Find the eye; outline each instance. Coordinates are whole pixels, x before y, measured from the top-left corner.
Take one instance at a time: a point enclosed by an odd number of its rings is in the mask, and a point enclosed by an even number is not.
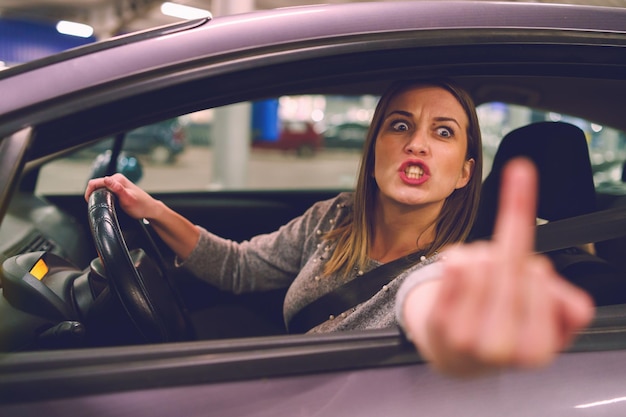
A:
[[[438,127],[436,130],[437,134],[441,137],[448,138],[454,136],[454,132],[451,128],[447,127]]]
[[[396,120],[398,121],[393,121],[390,125],[393,130],[398,131],[408,131],[409,129],[409,125],[407,122],[400,120]]]

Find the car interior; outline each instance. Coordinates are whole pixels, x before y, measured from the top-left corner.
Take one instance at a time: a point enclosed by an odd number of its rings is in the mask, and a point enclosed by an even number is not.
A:
[[[274,65],[255,70],[253,78],[237,74],[240,91],[234,94],[228,87],[231,75],[186,79],[177,85],[165,85],[132,98],[126,96],[72,113],[51,115],[33,128],[30,155],[0,228],[3,296],[11,301],[2,305],[1,317],[16,317],[0,338],[0,350],[29,350],[45,348],[87,347],[197,339],[216,339],[286,334],[282,316],[283,291],[237,295],[224,293],[174,267],[173,256],[143,222],[128,221],[107,195],[87,205],[80,190],[44,194],[35,191],[47,164],[98,141],[158,121],[240,101],[305,94],[378,96],[391,79],[424,75],[414,52],[407,60],[400,50],[374,57],[365,53],[335,59],[332,66],[310,65],[306,62],[278,67],[285,73],[297,73],[309,82],[303,87],[291,78],[276,86]],[[497,62],[475,61],[479,49],[468,48],[462,53],[469,63],[448,73],[471,93],[477,105],[488,103],[509,103],[584,118],[625,132],[626,127],[620,105],[626,91],[626,81],[612,66],[572,64],[569,78],[554,75],[550,68],[542,68],[542,75],[519,75],[517,68],[505,68]],[[530,156],[540,167],[542,177],[539,218],[556,224],[560,219],[625,206],[626,194],[622,184],[609,189],[594,187],[585,136],[567,124],[532,124],[532,135],[523,130],[508,134],[502,144],[524,144],[520,148],[495,153],[504,159],[520,153]],[[305,211],[314,202],[332,197],[351,186],[306,189],[212,190],[165,191],[152,193],[184,216],[220,236],[237,241],[274,230]],[[572,245],[551,252],[549,256],[585,258],[575,270],[585,276],[573,278],[583,287],[600,275],[611,285],[587,285],[600,304],[625,304],[624,237],[611,236],[587,251]],[[475,239],[490,235],[488,223],[493,220],[493,205],[500,162],[494,162],[494,172],[487,177],[484,187],[484,223],[477,224]],[[108,253],[108,258],[97,256],[117,232],[108,228],[117,216],[129,251]],[[125,300],[120,293],[134,296],[144,290],[141,274],[159,277],[151,294]],[[24,275],[37,273],[35,265],[48,269],[46,283],[30,279],[28,288],[18,283]],[[358,72],[360,60],[382,59],[381,68],[362,74]],[[117,263],[113,259],[132,265],[113,280],[104,270]],[[445,62],[445,48],[431,50],[432,74],[438,62]],[[535,59],[554,62],[553,51],[537,47]],[[567,98],[574,85],[577,92],[595,105]],[[159,300],[156,311],[146,307],[154,297]],[[569,158],[580,158],[580,164],[564,165]],[[163,319],[170,311],[176,319],[171,323]],[[601,51],[591,48],[588,55],[590,60]],[[132,111],[141,98],[142,112]],[[128,309],[137,307],[130,322]],[[516,48],[501,53],[512,57]],[[95,220],[108,216],[107,225]],[[99,206],[105,214],[92,215]],[[114,144],[113,155],[122,150]],[[129,273],[135,279],[127,286]],[[162,105],[165,96],[171,105]],[[562,133],[550,131],[558,126]],[[66,305],[76,303],[74,311]],[[87,175],[79,180],[86,185]],[[44,253],[44,265],[38,265]],[[124,247],[117,240],[113,246]]]
[[[511,131],[502,140],[496,152],[491,170],[483,182],[478,216],[473,227],[470,240],[492,236],[498,201],[500,179],[505,163],[516,157],[525,157],[534,162],[539,174],[539,188],[537,214],[538,223],[552,222],[595,212],[597,208],[596,194],[588,144],[583,130],[571,123],[560,122],[536,122]],[[596,306],[619,304],[623,302],[626,291],[626,282],[624,273],[620,267],[621,259],[612,259],[612,253],[605,253],[603,246],[596,248],[594,242],[590,244],[557,249],[545,253],[550,259],[559,273],[592,295]],[[626,253],[626,246],[620,249],[614,248],[616,252]]]

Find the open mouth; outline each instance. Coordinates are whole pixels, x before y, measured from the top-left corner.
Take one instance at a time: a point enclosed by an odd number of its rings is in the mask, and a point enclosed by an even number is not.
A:
[[[420,179],[424,174],[425,173],[423,168],[419,166],[414,165],[410,165],[405,167],[404,172],[407,178],[412,179]]]
[[[402,179],[408,184],[414,185],[418,185],[428,180],[430,176],[429,168],[423,161],[419,160],[407,160],[400,166],[399,171]]]

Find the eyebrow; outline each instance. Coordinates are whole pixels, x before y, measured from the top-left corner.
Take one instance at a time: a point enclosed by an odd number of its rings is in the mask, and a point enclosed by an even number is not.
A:
[[[408,117],[412,117],[414,115],[410,112],[401,110],[396,110],[392,111],[385,116],[385,120],[386,119],[395,114],[397,114]]]
[[[434,118],[434,121],[439,122],[452,122],[456,124],[459,128],[463,128],[462,127],[458,121],[454,118],[452,117],[440,116]],[[402,110],[394,110],[385,116],[385,120],[386,119],[395,114],[398,114],[407,117],[413,117],[413,114],[410,112]]]
[[[435,117],[434,120],[440,122],[448,121],[451,122],[455,123],[459,128],[463,128],[462,127],[459,122],[455,119],[451,117]]]

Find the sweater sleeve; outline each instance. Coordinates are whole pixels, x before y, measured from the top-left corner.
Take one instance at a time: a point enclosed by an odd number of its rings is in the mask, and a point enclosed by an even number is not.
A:
[[[403,318],[403,311],[404,305],[409,294],[413,289],[422,284],[429,281],[441,279],[442,273],[442,265],[441,261],[435,261],[416,270],[407,275],[396,295],[395,313],[397,322],[404,332],[408,335]]]
[[[223,290],[239,293],[288,287],[293,281],[307,259],[311,243],[320,219],[328,209],[329,202],[320,202],[311,207],[302,215],[292,220],[273,233],[258,235],[247,241],[237,242],[219,237],[198,226],[200,230],[199,241],[188,258],[179,265],[188,269],[191,273]]]

